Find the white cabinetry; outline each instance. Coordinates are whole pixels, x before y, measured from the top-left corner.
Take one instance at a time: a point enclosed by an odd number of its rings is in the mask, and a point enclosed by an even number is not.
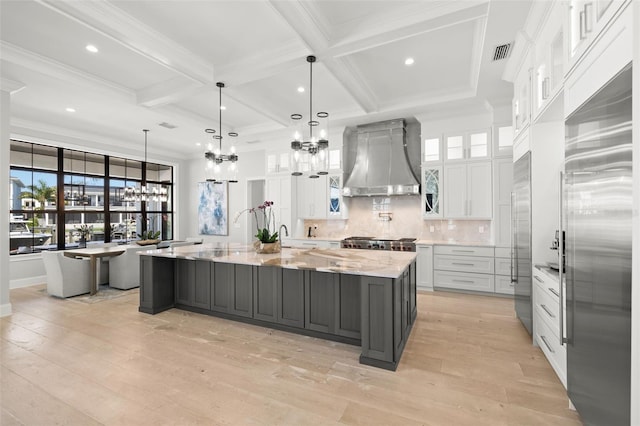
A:
[[[444,141],[445,148],[444,152],[446,161],[489,158],[491,157],[491,139],[489,130],[481,130],[479,131],[466,132],[462,134],[450,134],[445,136]]]
[[[508,158],[498,159],[493,161],[493,171],[494,177],[493,181],[494,187],[494,241],[497,246],[509,246],[511,243],[511,195],[513,180],[513,164],[512,160]]]
[[[562,83],[564,78],[564,66],[565,58],[563,25],[564,9],[563,4],[559,2],[555,2],[550,8],[547,19],[543,26],[539,37],[536,41],[535,48],[534,86],[533,95],[534,116],[539,115],[550,101],[557,95],[562,87]]]
[[[285,246],[289,246],[293,248],[305,248],[309,249],[318,248],[340,248],[340,241],[333,241],[318,239],[290,239],[286,238],[282,241]]]
[[[460,246],[445,246],[435,245],[434,250],[434,287],[494,293],[494,247]]]
[[[444,214],[446,218],[470,219],[492,219],[492,170],[491,160],[486,161],[471,161],[444,165],[444,191],[443,195],[444,207]]]
[[[523,63],[516,75],[514,81],[513,117],[514,131],[514,137],[516,137],[530,124],[531,98],[531,55],[530,50],[525,56]]]
[[[327,203],[328,198],[327,193],[328,189],[327,180],[327,176],[324,175],[314,179],[303,177],[297,178],[297,210],[299,218],[310,219],[326,219],[328,210]]]
[[[551,274],[548,269],[539,267],[533,267],[533,304],[534,336],[535,340],[540,347],[563,384],[566,388],[566,367],[567,363],[566,354],[566,344],[561,343],[561,330],[562,324],[560,308],[560,285],[557,277]]]
[[[495,247],[495,266],[494,270],[495,274],[495,292],[501,294],[514,295],[514,283],[511,282],[511,268],[510,247]]]
[[[275,202],[272,208],[275,216],[275,224],[276,230],[282,224],[291,227],[292,223],[292,206],[291,202],[292,188],[292,178],[289,174],[284,176],[270,176],[266,178],[265,193],[265,199]]]
[[[416,244],[417,258],[417,287],[420,289],[433,291],[433,245]]]
[[[290,163],[290,154],[287,150],[287,152],[271,152],[266,154],[266,170],[267,174],[291,172]]]
[[[442,167],[429,165],[424,164],[421,169],[422,177],[422,211],[424,219],[431,219],[442,218],[443,214],[443,206],[441,201],[442,197]]]

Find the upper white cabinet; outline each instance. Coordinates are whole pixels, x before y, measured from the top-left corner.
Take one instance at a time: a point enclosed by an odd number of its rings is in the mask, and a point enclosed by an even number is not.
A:
[[[282,224],[291,227],[292,223],[292,206],[291,202],[292,188],[292,177],[289,175],[285,175],[281,176],[271,176],[266,178],[265,193],[265,199],[275,202],[272,208],[275,216],[275,224],[277,228]]]
[[[346,208],[342,198],[342,173],[334,173],[336,174],[323,175],[313,179],[302,177],[297,178],[297,213],[299,218],[308,219],[344,219],[348,218]]]
[[[512,121],[514,126],[514,137],[516,137],[527,127],[530,122],[531,100],[531,70],[530,66],[531,60],[531,55],[530,51],[526,55],[522,65],[516,75],[514,81],[514,96],[512,108],[513,108],[513,117]]]
[[[471,161],[454,164],[445,164],[444,169],[444,191],[443,196],[445,217],[453,219],[492,219],[492,167],[491,160],[486,161]]]
[[[440,162],[443,160],[442,155],[442,138],[439,136],[433,136],[424,138],[422,146],[422,163],[436,162]]]
[[[290,154],[287,150],[286,152],[271,152],[266,154],[266,170],[267,174],[286,173],[291,172],[290,161]]]
[[[494,149],[493,147],[494,158],[500,158],[505,157],[511,158],[513,154],[513,144],[514,140],[513,127],[510,125],[505,125],[503,126],[494,126],[493,136],[494,140]]]
[[[435,165],[436,166],[423,165],[422,170],[422,210],[424,219],[435,219],[443,217],[443,212],[441,199],[442,197],[442,167]]]
[[[491,133],[489,129],[458,134],[451,134],[445,135],[444,142],[445,147],[444,152],[446,161],[489,158],[491,157]]]
[[[535,45],[535,63],[533,79],[534,83],[533,103],[534,107],[534,116],[538,115],[548,103],[552,99],[559,93],[564,78],[565,66],[564,34],[563,29],[563,19],[565,10],[561,2],[555,2],[551,7],[548,17],[541,30],[540,35]]]
[[[572,64],[586,51],[589,45],[597,36],[625,3],[630,3],[630,0],[571,0],[569,4],[569,17],[568,21],[569,31],[570,55],[572,59]]]

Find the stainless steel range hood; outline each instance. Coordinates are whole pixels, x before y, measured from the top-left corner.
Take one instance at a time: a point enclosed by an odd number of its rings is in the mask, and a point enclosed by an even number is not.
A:
[[[355,155],[355,161],[345,160],[345,164],[353,163],[353,168],[346,179],[343,189],[343,195],[348,197],[369,196],[418,195],[420,190],[419,180],[413,171],[408,160],[405,124],[404,120],[398,119],[388,121],[358,126],[356,146],[345,146],[345,156]]]

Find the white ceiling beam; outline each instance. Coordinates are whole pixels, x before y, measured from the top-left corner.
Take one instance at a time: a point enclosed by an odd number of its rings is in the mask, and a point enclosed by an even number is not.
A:
[[[136,98],[139,105],[152,108],[174,103],[196,92],[203,87],[203,84],[181,76],[177,76],[169,80],[163,81],[136,91]]]
[[[8,62],[63,81],[79,86],[89,88],[103,92],[129,103],[135,103],[135,93],[127,88],[96,76],[66,65],[54,60],[26,50],[1,40],[0,41],[0,49],[2,52],[2,59]]]
[[[320,58],[330,58],[331,54],[326,53],[329,46],[328,25],[321,20],[320,14],[315,11],[312,5],[301,1],[278,1],[270,0],[269,2],[274,9],[309,48],[311,52]],[[341,84],[363,111],[370,112],[375,110],[376,106],[374,101],[375,97],[369,88],[359,76],[354,74],[354,67],[335,61],[326,60],[325,64],[327,68]]]
[[[471,48],[471,65],[469,71],[469,86],[477,93],[479,79],[482,61],[483,61],[485,41],[486,31],[487,19],[486,17],[475,21],[473,41]]]
[[[214,71],[213,66],[192,53],[174,41],[132,17],[108,1],[77,1],[35,0],[39,3],[117,42],[134,52],[153,61],[174,72],[197,82],[206,84],[213,80]]]
[[[26,86],[24,83],[7,78],[0,76],[0,91],[8,92],[10,94],[14,94],[25,88]]]

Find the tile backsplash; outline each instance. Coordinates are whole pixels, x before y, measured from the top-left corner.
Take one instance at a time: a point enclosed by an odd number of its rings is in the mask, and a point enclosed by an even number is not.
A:
[[[349,213],[349,219],[343,220],[304,220],[304,230],[317,224],[316,237],[321,238],[341,238],[349,236],[366,236],[388,238],[401,238],[414,237],[421,240],[467,242],[472,243],[492,243],[491,220],[422,220],[420,197],[413,196],[385,198],[361,197],[345,199],[345,203]]]

